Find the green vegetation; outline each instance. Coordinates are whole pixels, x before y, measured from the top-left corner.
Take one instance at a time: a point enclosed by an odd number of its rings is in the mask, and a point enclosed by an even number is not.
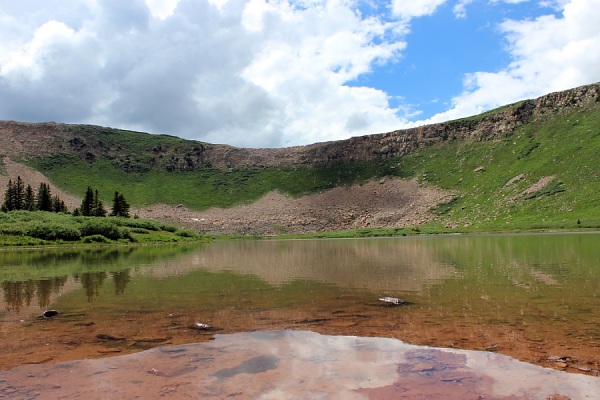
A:
[[[34,195],[32,187],[28,184],[27,187],[19,175],[14,183],[10,178],[4,196],[4,201],[0,207],[0,211],[4,212],[17,210],[59,212],[67,212],[67,208],[64,202],[57,196],[52,197],[49,185],[46,183],[41,183],[38,190],[37,195]]]
[[[166,243],[198,240],[199,236],[193,232],[179,229],[174,226],[165,224],[155,221],[114,217],[75,217],[68,214],[56,213],[20,211],[14,211],[0,214],[0,247],[9,246],[34,246],[64,244],[102,243],[122,244],[139,243]]]
[[[458,228],[495,229],[546,229],[586,227],[600,227],[600,167],[600,159],[596,156],[600,145],[600,113],[596,110],[561,115],[522,127],[513,135],[502,140],[485,142],[456,141],[430,147],[398,161],[400,169],[411,172],[424,185],[430,185],[454,191],[458,195],[453,202],[436,207],[433,211],[440,216],[440,223]],[[532,192],[527,190],[544,177],[549,181],[546,185]]]
[[[158,203],[171,204],[183,204],[193,209],[206,209],[212,207],[229,207],[253,202],[274,189],[292,196],[299,196],[318,192],[338,186],[359,183],[381,176],[398,175],[393,160],[377,162],[338,162],[327,165],[320,165],[291,168],[259,168],[226,170],[212,169],[184,172],[150,171],[143,173],[129,173],[114,167],[109,159],[100,159],[91,164],[74,157],[60,157],[65,163],[48,163],[46,158],[35,161],[34,167],[39,169],[57,185],[71,193],[84,193],[90,181],[102,193],[112,193],[115,189],[125,195],[133,205],[154,204]]]
[[[488,141],[456,140],[452,133],[444,133],[445,140],[406,156],[367,162],[336,161],[327,164],[286,168],[214,169],[204,165],[199,172],[165,168],[142,168],[141,164],[153,162],[144,158],[150,148],[158,155],[169,147],[188,147],[191,155],[200,144],[173,137],[87,127],[73,127],[73,129],[91,129],[89,141],[128,155],[129,160],[113,157],[83,159],[63,154],[30,160],[30,164],[46,175],[57,185],[70,193],[83,193],[91,181],[101,193],[123,193],[134,206],[159,203],[181,204],[196,210],[252,203],[274,189],[291,196],[310,194],[343,185],[357,184],[387,176],[418,180],[421,185],[441,188],[455,192],[452,200],[431,210],[438,219],[426,227],[418,226],[419,232],[449,232],[600,227],[600,159],[597,155],[600,144],[600,112],[596,110],[566,110],[520,127],[513,133],[504,133],[501,139]],[[466,128],[498,112],[494,110],[481,115],[449,122],[449,127]],[[504,107],[500,110],[512,109],[515,115],[529,111],[517,104]],[[369,230],[368,235],[379,235],[380,230]],[[396,234],[408,234],[413,231],[400,230]],[[536,189],[535,183],[545,182]],[[363,235],[357,231],[351,235]]]

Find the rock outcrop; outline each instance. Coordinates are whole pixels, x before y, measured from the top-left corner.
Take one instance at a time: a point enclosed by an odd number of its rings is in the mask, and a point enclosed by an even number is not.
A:
[[[41,156],[55,154],[73,155],[91,163],[101,156],[110,160],[117,167],[129,172],[142,172],[152,169],[162,169],[170,171],[189,171],[207,168],[237,168],[290,167],[305,165],[325,164],[334,161],[362,161],[406,155],[422,147],[445,141],[462,140],[486,141],[500,139],[512,135],[517,128],[526,124],[575,109],[585,109],[598,106],[600,102],[600,84],[594,84],[549,94],[536,99],[523,101],[474,117],[380,134],[369,135],[342,140],[287,148],[265,149],[236,148],[232,146],[211,144],[165,136],[153,135],[152,145],[132,153],[125,143],[113,142],[110,137],[124,131],[88,125],[70,125],[54,123],[25,123],[10,121],[0,121],[0,157]]]

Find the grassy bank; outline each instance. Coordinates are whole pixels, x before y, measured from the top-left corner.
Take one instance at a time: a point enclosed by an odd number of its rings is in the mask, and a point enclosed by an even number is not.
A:
[[[193,232],[155,221],[114,217],[75,217],[69,214],[61,214],[44,212],[14,211],[6,213],[0,213],[0,247],[23,246],[30,246],[104,244],[124,244],[169,243],[199,240],[200,236]]]

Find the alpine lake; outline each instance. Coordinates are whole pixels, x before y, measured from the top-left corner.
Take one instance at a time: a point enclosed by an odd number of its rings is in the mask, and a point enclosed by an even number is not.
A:
[[[600,232],[487,235],[461,235],[335,240],[227,240],[191,245],[0,250],[0,398],[99,398],[372,399],[600,399]],[[401,305],[379,300],[384,296],[401,299]]]

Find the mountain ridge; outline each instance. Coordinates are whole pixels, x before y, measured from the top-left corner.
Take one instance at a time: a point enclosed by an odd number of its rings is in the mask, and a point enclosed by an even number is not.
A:
[[[84,160],[93,161],[100,157],[111,159],[114,165],[128,172],[141,172],[154,168],[183,171],[192,171],[207,168],[235,168],[288,167],[300,165],[321,164],[339,160],[354,161],[365,161],[406,155],[422,147],[446,141],[461,140],[471,140],[480,141],[493,140],[512,135],[517,128],[536,121],[574,109],[586,109],[600,105],[600,82],[546,95],[533,100],[526,100],[498,108],[476,116],[390,132],[353,137],[347,139],[283,148],[242,148],[221,144],[213,144],[166,135],[150,134],[90,125],[53,123],[27,123],[11,121],[0,121],[0,157],[42,156],[59,153],[74,155]],[[120,152],[128,150],[126,146],[110,146],[101,138],[115,133],[141,135],[151,138],[146,148],[140,149],[148,156],[138,162],[126,159]]]
[[[43,179],[50,181],[53,192],[67,199],[70,211],[77,206],[88,185],[98,189],[108,205],[115,190],[124,194],[140,217],[158,219],[208,233],[249,234],[311,233],[357,229],[367,235],[374,228],[388,229],[385,233],[398,234],[408,227],[446,231],[600,227],[600,106],[600,84],[596,83],[512,104],[472,117],[409,129],[295,147],[271,149],[251,149],[211,144],[174,137],[86,125],[0,121],[0,201],[9,179],[22,174],[37,182]]]

